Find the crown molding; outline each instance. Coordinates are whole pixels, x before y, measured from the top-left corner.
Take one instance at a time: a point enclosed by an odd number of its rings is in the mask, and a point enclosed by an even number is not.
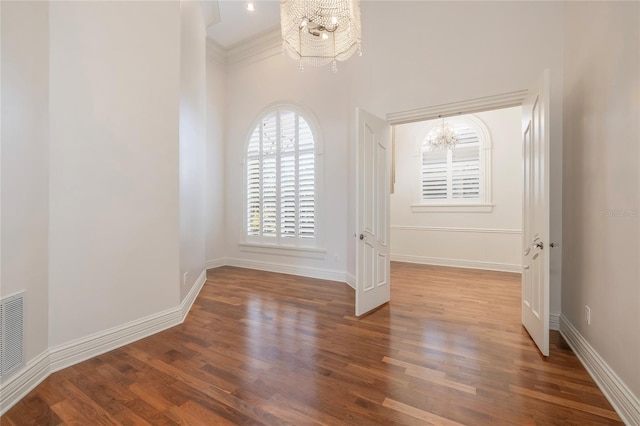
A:
[[[224,48],[214,41],[208,38],[206,40],[206,54],[207,58],[215,62],[223,64],[227,64],[227,52]]]
[[[211,39],[207,38],[207,57],[213,60],[229,65],[246,64],[256,62],[281,53],[281,31],[278,26],[273,28],[227,48],[224,48]]]
[[[517,106],[521,105],[528,91],[526,90],[518,90],[511,92],[489,96],[458,102],[435,105],[429,107],[410,110],[387,114],[386,119],[391,125],[404,124],[419,121],[423,121],[441,117],[454,116],[460,114],[468,114],[490,110]]]
[[[227,50],[227,63],[231,65],[238,64],[244,62],[255,62],[280,53],[282,46],[281,32],[280,27],[275,27],[251,38],[231,46]]]

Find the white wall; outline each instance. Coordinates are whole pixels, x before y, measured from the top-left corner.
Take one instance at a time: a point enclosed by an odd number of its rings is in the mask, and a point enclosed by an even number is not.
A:
[[[415,212],[410,208],[412,204],[419,202],[419,190],[421,160],[420,147],[430,121],[396,126],[395,137],[396,181],[395,193],[391,195],[391,255],[394,260],[468,267],[474,267],[521,272],[522,185],[521,106],[473,114],[488,128],[490,136],[492,167],[490,171],[493,210],[489,212]]]
[[[182,321],[193,299],[185,297],[205,268],[204,178],[206,85],[204,23],[199,2],[157,2],[2,2],[2,122],[1,220],[2,268],[2,296],[27,289],[27,366],[3,385],[0,412],[5,411],[54,369],[58,369]],[[181,286],[181,269],[190,273],[189,285]]]
[[[179,303],[179,165],[180,35],[180,4],[173,2],[51,2],[50,7],[50,237],[50,345],[56,346],[174,307]]]
[[[224,142],[226,117],[225,113],[226,97],[226,82],[225,65],[214,58],[208,58],[206,66],[206,96],[206,165],[205,169],[206,179],[205,215],[206,219],[206,253],[207,267],[213,267],[223,263],[227,255],[227,244],[225,226],[225,146]]]
[[[206,33],[200,7],[197,1],[180,1],[180,161],[180,282],[184,283],[179,287],[182,301],[205,269],[205,241],[206,237],[205,216],[205,133],[206,86],[205,67],[206,58],[205,45]],[[183,282],[185,273],[187,273],[187,279]]]
[[[550,68],[552,84],[551,98],[552,202],[551,238],[560,241],[561,218],[561,194],[560,175],[562,155],[562,18],[563,10],[561,2],[429,2],[375,1],[362,3],[363,56],[347,61],[350,77],[349,123],[354,123],[354,108],[359,106],[383,117],[389,113],[471,99],[530,88],[539,78],[545,68]],[[551,260],[551,282],[550,313],[560,313],[560,251],[554,251]],[[355,170],[349,170],[348,236],[355,234]],[[347,271],[352,274],[355,270],[355,239],[347,238]],[[349,163],[353,164],[355,157],[354,144],[349,145]],[[350,127],[350,140],[355,139],[355,126]]]
[[[26,339],[25,355],[27,363],[48,348],[48,282],[49,182],[48,178],[49,164],[48,130],[49,120],[48,69],[48,49],[49,7],[46,2],[2,2],[0,6],[2,13],[1,29],[2,53],[2,124],[1,145],[2,152],[1,175],[1,241],[2,249],[0,287],[0,298],[23,290],[27,290],[25,335]]]
[[[639,104],[640,94],[640,4],[636,2],[566,2],[565,7],[564,73],[564,138],[565,142],[563,256],[562,314],[579,332],[640,400],[640,194]],[[591,306],[592,325],[585,324],[584,305]]]
[[[314,69],[308,65],[304,73],[298,73],[296,61],[287,57],[266,54],[230,67],[228,76],[227,109],[227,202],[226,211],[230,257],[258,261],[282,263],[346,272],[353,276],[355,271],[355,107],[362,107],[378,115],[526,89],[535,83],[545,68],[550,68],[552,81],[552,179],[558,182],[562,156],[561,68],[562,56],[562,4],[554,2],[377,2],[362,2],[363,55],[339,64],[338,74],[332,74],[329,67]],[[241,252],[236,243],[242,240],[243,195],[242,154],[250,123],[266,105],[277,100],[289,100],[308,108],[317,116],[325,136],[325,178],[326,214],[325,218],[327,255],[322,262]],[[555,251],[552,257],[552,280],[551,313],[560,313],[560,251]],[[553,196],[552,239],[559,240],[561,185],[555,184]]]
[[[309,66],[300,74],[296,61],[281,55],[276,55],[260,61],[231,66],[227,76],[226,151],[226,219],[229,258],[236,264],[259,266],[256,262],[286,265],[300,272],[314,270],[321,276],[337,279],[344,276],[346,265],[345,241],[347,229],[345,217],[347,213],[348,131],[347,75],[343,70],[335,75],[327,67],[316,69]],[[291,102],[307,110],[319,125],[323,154],[317,159],[324,162],[324,177],[316,183],[323,188],[319,198],[325,202],[317,224],[324,230],[319,233],[322,240],[320,246],[327,250],[322,259],[313,259],[242,251],[238,243],[244,241],[244,156],[251,125],[265,108],[274,102],[283,100]]]

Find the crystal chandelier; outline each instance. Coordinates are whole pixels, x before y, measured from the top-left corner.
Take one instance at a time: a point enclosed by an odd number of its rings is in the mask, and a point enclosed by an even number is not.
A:
[[[304,62],[318,67],[332,62],[332,71],[337,72],[337,61],[345,61],[357,51],[361,54],[360,48],[361,40],[360,0],[281,0],[281,28],[283,43],[283,54],[287,53],[292,57],[299,60],[299,70],[304,71]]]
[[[444,117],[442,117],[442,123],[431,131],[429,133],[427,137],[426,144],[428,150],[433,151],[449,149],[453,150],[458,142],[458,136],[455,130],[444,121]]]

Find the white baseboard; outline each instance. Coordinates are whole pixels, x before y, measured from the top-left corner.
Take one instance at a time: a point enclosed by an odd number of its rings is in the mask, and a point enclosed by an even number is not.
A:
[[[227,259],[225,258],[217,258],[219,259],[214,259],[208,260],[205,264],[205,268],[207,269],[211,269],[221,267],[227,265]]]
[[[180,305],[167,310],[100,332],[54,347],[50,349],[50,357],[51,371],[54,372],[107,352],[182,323]]]
[[[410,255],[396,254],[391,254],[391,260],[401,262],[432,265],[455,267],[461,268],[478,269],[506,272],[510,272],[521,273],[522,269],[520,265],[515,264],[497,263],[493,262],[475,261],[454,259],[427,257]]]
[[[549,314],[549,328],[550,330],[559,331],[560,329],[560,314],[555,314],[551,313],[553,314]]]
[[[19,401],[51,374],[49,355],[49,351],[46,350],[29,362],[19,371],[18,371],[7,380],[0,383],[0,415],[2,415],[15,404]]]
[[[206,267],[201,273],[198,278],[196,282],[191,289],[180,305],[181,317],[180,323],[184,322],[185,319],[197,297],[199,293],[206,281],[207,273]]]
[[[560,321],[560,332],[613,407],[627,425],[640,425],[640,399],[631,392],[631,391],[619,377],[565,316],[561,314]]]
[[[355,276],[347,273],[345,275],[345,282],[351,287],[355,290],[356,286],[356,283]]]
[[[333,281],[346,282],[345,272],[330,270],[313,268],[266,262],[251,261],[249,260],[233,258],[228,258],[226,265],[250,269],[301,276],[321,279]]]
[[[0,391],[0,415],[4,413],[52,373],[146,337],[182,323],[206,280],[206,270],[203,270],[195,284],[180,305],[152,315],[61,345],[49,349],[30,362],[20,371],[1,384]]]
[[[274,272],[329,280],[334,281],[344,282],[355,289],[355,277],[351,274],[322,269],[301,267],[297,267],[289,265],[266,262],[249,261],[244,259],[224,258],[212,260],[206,262],[207,269],[211,269],[224,266],[230,266]]]

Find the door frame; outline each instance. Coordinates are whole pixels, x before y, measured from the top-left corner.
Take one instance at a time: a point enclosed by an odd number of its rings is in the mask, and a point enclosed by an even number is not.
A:
[[[530,89],[525,89],[461,101],[428,106],[416,109],[387,113],[385,119],[391,125],[393,130],[395,125],[405,124],[436,119],[440,117],[447,117],[456,116],[462,114],[470,114],[487,111],[512,107],[522,106],[525,99]],[[551,177],[558,174],[554,169],[554,150],[550,149],[549,155],[550,173]],[[549,312],[549,329],[558,329],[552,328],[554,324],[558,325],[557,320],[553,321],[551,312]],[[550,283],[550,300],[553,293],[553,279]],[[395,152],[395,141],[392,135],[392,152]],[[554,264],[553,255],[550,255],[550,267]],[[391,168],[395,169],[395,157]],[[554,198],[550,193],[550,205]],[[555,236],[549,235],[550,242]],[[551,280],[554,274],[550,270]],[[553,223],[550,223],[550,228],[553,229]],[[551,215],[550,222],[553,222],[552,217]]]
[[[518,106],[522,106],[524,100],[529,90],[527,89],[462,101],[430,106],[422,108],[399,112],[389,113],[386,116],[386,120],[392,126],[430,120],[442,117],[456,116],[462,114],[468,114]]]

